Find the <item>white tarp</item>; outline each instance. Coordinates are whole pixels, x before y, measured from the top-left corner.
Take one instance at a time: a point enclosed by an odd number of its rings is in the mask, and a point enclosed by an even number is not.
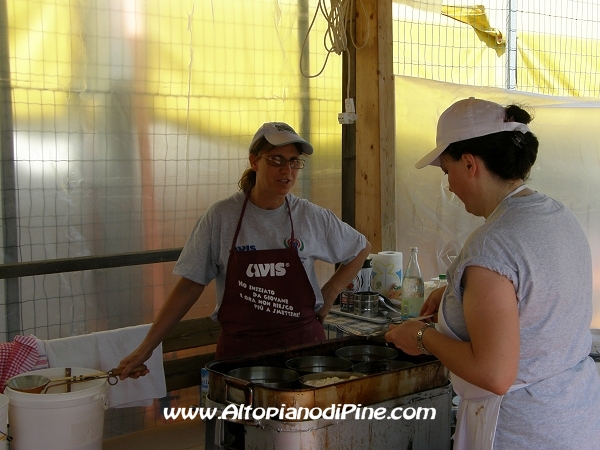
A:
[[[421,156],[435,147],[436,126],[439,115],[456,100],[472,96],[498,102],[502,104],[518,103],[532,110],[535,117],[530,127],[540,140],[538,157],[530,175],[529,186],[562,202],[575,213],[588,237],[592,250],[594,277],[594,317],[591,327],[600,329],[600,141],[596,136],[600,119],[600,100],[542,96],[500,89],[482,88],[437,82],[407,77],[397,77],[396,88],[397,166],[397,211],[398,223],[397,250],[406,254],[411,246],[418,246],[421,268],[426,279],[445,272],[449,263],[448,256],[456,255],[472,230],[483,223],[483,219],[474,217],[465,211],[461,201],[448,191],[446,179],[440,169],[429,167],[418,171],[413,165]]]

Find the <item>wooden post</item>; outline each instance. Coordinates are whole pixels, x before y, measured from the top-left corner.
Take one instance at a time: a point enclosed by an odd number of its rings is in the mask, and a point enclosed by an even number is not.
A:
[[[362,0],[363,9],[360,2],[356,4],[356,45],[361,47],[368,35],[368,41],[365,46],[356,50],[356,110],[358,117],[356,124],[356,204],[355,227],[367,236],[373,247],[374,252],[385,250],[396,250],[395,169],[395,106],[393,64],[392,0]]]

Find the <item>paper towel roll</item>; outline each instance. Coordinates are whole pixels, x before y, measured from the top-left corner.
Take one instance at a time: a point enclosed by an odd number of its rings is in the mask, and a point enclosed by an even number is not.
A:
[[[396,286],[400,286],[402,282],[403,268],[403,263],[402,252],[390,251],[384,251],[370,255],[372,259],[373,263],[371,278],[371,289],[383,295],[388,295],[389,291]]]

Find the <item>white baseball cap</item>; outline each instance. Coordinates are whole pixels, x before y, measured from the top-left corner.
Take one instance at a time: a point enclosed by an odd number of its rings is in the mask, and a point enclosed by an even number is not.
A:
[[[496,103],[472,97],[456,102],[444,111],[439,119],[437,127],[436,148],[419,160],[414,166],[419,169],[429,165],[440,166],[439,157],[450,144],[457,142],[500,132],[517,130],[524,134],[530,131],[528,125],[518,122],[510,122],[505,119],[505,107]]]
[[[313,147],[306,141],[299,136],[292,127],[285,123],[281,122],[269,122],[263,124],[257,131],[254,136],[250,145],[251,150],[256,142],[264,136],[269,143],[275,146],[281,146],[295,143],[300,144],[303,154],[310,155],[313,153]]]

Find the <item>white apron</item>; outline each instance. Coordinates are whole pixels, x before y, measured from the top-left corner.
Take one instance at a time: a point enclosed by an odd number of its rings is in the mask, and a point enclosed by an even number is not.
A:
[[[454,391],[461,397],[456,418],[456,429],[453,437],[454,443],[453,450],[492,450],[501,402],[503,397],[474,385],[450,372],[450,376]],[[437,330],[443,334],[456,340],[461,340],[452,332],[445,321],[441,304],[439,309]],[[509,392],[526,387],[529,383],[519,383],[510,387]]]
[[[458,408],[456,420],[456,429],[453,437],[454,443],[453,450],[492,450],[495,436],[500,407],[503,397],[476,386],[453,374],[449,373],[454,390],[461,398]],[[456,340],[461,340],[448,326],[444,318],[442,301],[439,308],[437,330],[447,336]],[[527,387],[529,383],[519,383],[510,387],[508,392]],[[508,195],[505,199],[526,188],[526,185],[521,185]]]

